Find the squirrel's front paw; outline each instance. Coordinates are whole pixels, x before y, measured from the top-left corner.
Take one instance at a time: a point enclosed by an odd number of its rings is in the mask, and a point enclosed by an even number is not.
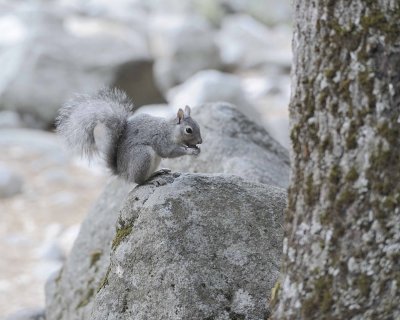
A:
[[[196,147],[197,148],[187,148],[187,151],[189,155],[196,155],[200,154],[200,150],[201,152],[200,148]]]

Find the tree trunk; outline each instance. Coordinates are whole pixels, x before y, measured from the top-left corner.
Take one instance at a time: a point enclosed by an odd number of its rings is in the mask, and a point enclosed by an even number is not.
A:
[[[273,319],[400,319],[400,26],[400,0],[295,0],[294,38],[293,43],[294,56],[292,96],[290,107],[292,152],[291,156],[292,174],[286,223],[282,277],[275,289],[272,299]]]

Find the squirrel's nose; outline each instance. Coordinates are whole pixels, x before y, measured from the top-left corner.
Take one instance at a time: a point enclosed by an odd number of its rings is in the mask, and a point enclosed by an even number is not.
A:
[[[200,138],[197,144],[202,144],[202,138]]]

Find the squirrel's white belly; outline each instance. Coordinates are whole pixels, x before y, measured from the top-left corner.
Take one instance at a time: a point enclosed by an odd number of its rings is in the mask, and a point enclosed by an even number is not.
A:
[[[152,173],[154,173],[157,169],[161,161],[161,157],[158,156],[154,150],[151,150],[152,154],[153,153],[151,157],[151,162],[148,177],[150,177]]]

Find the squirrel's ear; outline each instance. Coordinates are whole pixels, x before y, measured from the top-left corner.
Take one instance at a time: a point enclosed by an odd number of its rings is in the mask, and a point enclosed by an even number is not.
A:
[[[190,117],[190,114],[191,110],[189,106],[187,104],[185,107],[185,115],[186,117]]]
[[[184,111],[180,108],[177,113],[178,123],[179,125],[181,122],[181,121],[184,117]]]

